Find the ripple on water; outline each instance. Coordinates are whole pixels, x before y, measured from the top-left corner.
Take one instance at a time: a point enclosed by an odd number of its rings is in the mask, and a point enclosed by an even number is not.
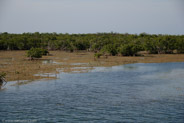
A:
[[[111,67],[107,68],[103,67],[97,67],[90,72],[77,74],[73,73],[62,73],[58,75],[59,79],[53,80],[42,81],[20,86],[12,86],[6,90],[0,91],[0,119],[9,119],[13,120],[28,119],[33,119],[39,122],[90,122],[152,122],[184,122],[184,83],[183,79],[184,67],[184,63],[163,63],[159,64],[130,64],[128,65]]]

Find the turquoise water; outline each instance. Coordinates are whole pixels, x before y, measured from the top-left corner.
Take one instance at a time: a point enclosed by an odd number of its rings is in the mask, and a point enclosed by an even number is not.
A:
[[[63,73],[59,74],[59,79],[55,80],[41,81],[31,83],[26,85],[18,86],[10,86],[5,90],[0,90],[0,122],[9,122],[13,121],[22,122],[41,122],[45,123],[50,122],[110,122],[161,122],[170,123],[168,122],[180,123],[184,123],[184,63],[158,63],[144,64],[131,64],[106,68],[102,67],[97,68],[87,73],[75,73],[71,74]]]

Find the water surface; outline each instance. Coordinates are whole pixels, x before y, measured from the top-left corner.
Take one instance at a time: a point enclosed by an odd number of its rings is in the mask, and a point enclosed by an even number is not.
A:
[[[74,73],[70,74],[64,73],[59,74],[59,79],[35,82],[26,85],[18,86],[9,86],[8,89],[0,91],[0,122],[4,120],[32,120],[35,122],[90,122],[149,122],[175,122],[184,123],[184,63],[158,63],[144,64],[140,64],[131,64],[105,68],[107,67],[99,67],[87,73]]]

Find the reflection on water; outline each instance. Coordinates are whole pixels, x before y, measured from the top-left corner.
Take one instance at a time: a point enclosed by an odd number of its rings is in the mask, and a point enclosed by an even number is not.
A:
[[[71,63],[73,64],[69,64],[72,65],[89,65],[89,63]]]
[[[131,64],[106,68],[107,67],[98,67],[87,73],[62,73],[58,75],[58,79],[54,80],[42,81],[16,87],[11,85],[8,89],[0,91],[0,119],[17,120],[24,120],[26,119],[35,120],[39,122],[90,122],[153,122],[179,122],[184,123],[184,76],[184,63],[153,63],[151,64]]]
[[[42,64],[54,64],[67,65],[67,64],[70,65],[76,65],[74,66],[78,65],[76,66],[85,65],[89,65],[89,63],[73,63],[69,64],[65,62],[57,62],[51,59],[46,59],[42,61]],[[66,60],[68,59],[63,59]]]
[[[167,80],[174,79],[175,81],[176,77],[178,79],[183,79],[184,81],[184,69],[183,69],[177,68],[179,69],[175,69],[167,71],[161,73],[149,74],[141,76],[144,78],[151,79],[157,79],[155,78],[164,79],[169,79]]]
[[[42,64],[66,64],[64,63],[57,62],[51,59],[46,59],[42,61]]]

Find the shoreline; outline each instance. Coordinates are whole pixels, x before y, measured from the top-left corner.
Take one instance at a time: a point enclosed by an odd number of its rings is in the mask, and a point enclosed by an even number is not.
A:
[[[184,54],[142,54],[145,56],[137,56],[133,57],[131,56],[127,57],[123,56],[108,56],[108,58],[102,57],[98,59],[94,59],[94,53],[90,52],[83,51],[75,52],[71,53],[63,51],[50,51],[51,56],[45,56],[38,60],[34,60],[32,61],[26,60],[26,51],[0,51],[0,71],[3,72],[7,73],[6,80],[9,81],[23,81],[27,80],[32,81],[43,79],[56,79],[57,77],[53,75],[61,72],[72,73],[74,72],[81,73],[87,72],[95,67],[109,67],[127,64],[138,63],[155,63],[176,62],[184,62]]]

